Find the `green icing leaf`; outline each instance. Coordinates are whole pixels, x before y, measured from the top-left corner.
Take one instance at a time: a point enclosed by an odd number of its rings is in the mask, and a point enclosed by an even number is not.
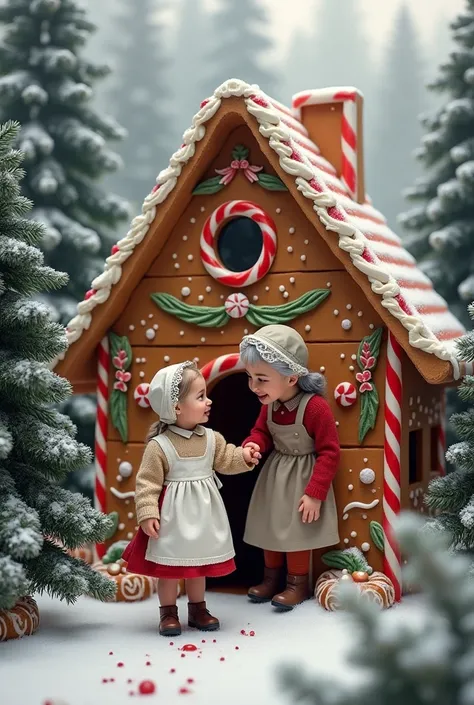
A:
[[[113,427],[118,431],[123,442],[127,444],[128,436],[127,403],[127,393],[114,389],[112,392],[110,399],[110,414]]]
[[[121,559],[123,552],[128,545],[129,541],[125,540],[121,540],[114,543],[109,547],[106,553],[102,559],[102,564],[108,564],[113,563]]]
[[[215,176],[203,181],[196,186],[192,192],[193,195],[209,195],[217,193],[225,187],[224,184],[220,183],[222,176]]]
[[[361,403],[361,407],[359,421],[359,442],[362,442],[369,431],[375,427],[379,404],[379,395],[374,385],[372,389],[373,390],[364,392],[360,395]]]
[[[286,186],[278,176],[273,175],[260,172],[257,174],[258,180],[259,185],[263,188],[270,191],[288,191]]]
[[[258,327],[266,325],[282,323],[293,320],[303,314],[315,308],[323,302],[330,294],[330,289],[318,289],[307,292],[295,300],[282,305],[274,306],[257,306],[250,304],[246,318],[251,324]]]
[[[384,533],[382,525],[378,522],[374,521],[370,521],[369,527],[370,535],[375,546],[383,553],[385,548],[384,541]]]
[[[329,567],[339,569],[341,570],[346,569],[351,573],[357,571],[361,571],[365,572],[367,569],[367,565],[365,560],[357,555],[352,550],[333,550],[322,555],[321,559],[325,565]]]
[[[248,158],[249,150],[248,148],[243,145],[236,145],[232,152],[232,159],[234,160],[238,160],[240,161]]]
[[[119,351],[123,349],[127,355],[127,359],[125,363],[121,369],[125,370],[129,369],[133,358],[133,354],[131,346],[127,337],[125,336],[119,336],[112,332],[109,333],[110,349],[110,354],[112,359],[117,356]]]
[[[150,295],[152,300],[161,310],[186,322],[197,325],[201,327],[222,327],[228,323],[229,317],[225,310],[225,306],[217,307],[195,306],[184,303],[172,295],[165,293],[154,293]]]
[[[377,362],[377,360],[379,355],[383,332],[383,328],[378,328],[370,335],[363,338],[359,346],[357,354],[357,361],[361,370],[365,369],[360,359],[362,352],[364,344],[367,343],[370,348],[370,356],[374,357]],[[375,366],[370,369],[374,369],[376,365]]]
[[[112,525],[110,529],[107,533],[104,538],[104,540],[108,540],[112,538],[115,534],[117,530],[119,521],[119,516],[118,512],[114,511],[107,514],[108,518],[112,520]]]

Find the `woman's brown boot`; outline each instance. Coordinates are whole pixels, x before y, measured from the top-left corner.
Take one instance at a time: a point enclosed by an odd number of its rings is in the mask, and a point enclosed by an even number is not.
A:
[[[211,615],[206,606],[206,601],[195,603],[188,603],[188,626],[203,631],[216,631],[221,627],[218,619]]]
[[[171,605],[169,606],[160,606],[160,616],[159,633],[163,636],[177,636],[181,634],[181,625],[178,616],[178,609],[176,605]]]
[[[282,592],[274,596],[271,602],[272,605],[282,610],[291,610],[297,605],[310,598],[309,579],[309,575],[292,575],[288,574],[286,589]]]
[[[276,593],[284,587],[284,574],[282,568],[271,568],[264,566],[264,576],[262,581],[259,585],[252,587],[248,590],[248,596],[251,601],[257,603],[262,603],[269,602]]]

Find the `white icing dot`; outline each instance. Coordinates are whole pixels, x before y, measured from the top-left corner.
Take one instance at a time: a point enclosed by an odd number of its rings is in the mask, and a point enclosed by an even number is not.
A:
[[[135,326],[132,324],[130,325],[129,326],[129,330],[131,331],[135,330]]]
[[[147,339],[152,340],[155,338],[156,334],[155,330],[152,329],[154,328],[150,328],[146,330],[145,334]]]
[[[123,530],[125,528],[125,524],[123,523],[119,523],[118,525],[118,529],[121,530]]]
[[[320,372],[323,372],[321,373],[325,372],[325,367],[323,366],[320,367]]]
[[[413,422],[410,418],[408,422],[409,426],[410,428],[413,424]]]
[[[177,253],[173,253],[172,256],[173,259],[177,259],[178,256]]]
[[[352,365],[350,365],[349,368],[350,371],[354,371],[354,366]]]
[[[376,489],[372,489],[371,491],[374,495],[377,491]]]
[[[360,481],[364,484],[372,484],[375,480],[376,475],[375,474],[374,470],[371,468],[368,467],[364,468],[360,471],[359,476]]]
[[[194,356],[193,361],[197,363],[199,362],[199,358],[197,357],[195,357]]]
[[[339,425],[340,425],[338,420],[337,422],[336,420],[335,424],[337,428]]]
[[[353,470],[351,467],[349,470],[349,473],[352,473],[353,471]]]
[[[135,360],[136,363],[141,363],[141,361],[142,361],[140,357],[137,357]]]
[[[351,304],[347,304],[346,307],[347,310],[351,310],[352,309],[352,305]]]
[[[421,425],[421,421],[418,421],[417,424],[418,427],[422,426]]]
[[[127,515],[127,516],[129,519],[133,519],[134,515],[133,512],[129,512]]]
[[[283,293],[283,298],[287,298],[289,297],[289,293],[286,291],[284,292]]]
[[[148,314],[148,318],[151,319],[154,317],[153,314]]]
[[[349,543],[349,539],[348,538],[344,538],[344,543],[347,544]]]
[[[211,286],[206,286],[206,289],[205,289],[207,293],[210,293],[212,290]]]
[[[311,327],[308,323],[305,327],[305,331],[307,332],[311,331]]]
[[[158,324],[154,324],[153,327],[153,328],[155,331],[159,329],[159,325]]]
[[[348,485],[348,490],[351,491],[354,489],[354,486],[351,484]]]
[[[288,231],[290,234],[294,234],[295,233],[295,229],[293,226],[289,228]]]
[[[179,334],[180,336],[184,336],[184,331],[182,330],[180,330]]]
[[[205,211],[205,207],[203,206],[201,206],[200,211],[203,212]]]
[[[326,285],[329,289],[331,286],[331,282],[328,281],[326,284]]]
[[[205,337],[201,337],[200,341],[203,343],[207,342],[206,341],[206,338]]]
[[[189,260],[187,261],[192,261],[194,259],[192,254],[188,254],[187,259]]]
[[[224,334],[224,330],[221,330],[220,333],[222,336]]]
[[[222,300],[224,300],[225,297],[222,293],[219,298]]]
[[[126,461],[122,461],[119,465],[118,469],[121,476],[127,478],[131,476],[133,469],[132,465],[130,462]]]
[[[270,287],[269,286],[265,286],[265,291],[268,291],[266,292],[270,291]]]
[[[301,261],[304,261],[302,262],[306,261],[306,254],[305,256],[304,254],[300,256]]]
[[[284,285],[280,285],[279,287],[279,291],[281,292],[285,291],[285,287]]]
[[[421,400],[420,396],[418,396],[416,400],[416,403],[419,404]]]
[[[309,240],[305,239],[307,240],[304,240],[304,244],[307,245],[309,244]]]
[[[357,315],[358,317],[362,317],[363,316],[363,312],[362,311],[358,311]]]
[[[419,411],[422,412],[423,410],[423,406],[421,405],[419,405]]]
[[[343,520],[347,520],[349,516],[347,513],[343,515]]]
[[[345,355],[343,352],[340,356],[340,357],[343,361],[345,359]]]
[[[258,295],[255,295],[252,297],[253,301],[258,301],[258,297],[259,299]]]
[[[352,531],[351,534],[350,534],[352,538],[356,538],[357,537],[357,533],[356,531]]]
[[[372,324],[369,324],[369,329],[372,329],[370,330],[374,329],[374,324],[370,323]]]
[[[128,499],[126,500],[124,500],[124,504],[127,505],[131,504],[130,503],[130,500]]]
[[[164,359],[165,362],[169,362],[170,360],[170,358],[167,354],[166,356],[165,354]]]
[[[337,309],[336,308],[333,312],[334,315],[337,316],[339,315],[339,310]]]
[[[188,236],[186,235],[185,235],[182,237],[183,241],[187,241],[188,240]]]
[[[191,290],[189,287],[185,286],[186,287],[182,287],[181,291],[181,295],[184,297],[190,296]]]
[[[367,542],[363,542],[361,545],[361,550],[364,552],[368,552],[370,549],[370,544]]]
[[[145,376],[145,372],[141,371],[139,373],[139,377],[142,378],[146,377]]]
[[[132,539],[134,535],[133,532],[128,532],[127,535],[127,539],[131,539],[130,540]]]
[[[287,249],[288,252],[291,253],[293,252],[293,248],[292,246],[288,246]]]
[[[362,518],[365,520],[368,518],[366,514],[362,514]]]
[[[123,478],[120,475],[116,476],[117,483],[118,482],[122,482],[123,480]]]
[[[351,359],[355,361],[357,359],[357,355],[356,354],[352,354],[351,357]]]
[[[282,213],[281,212],[281,209],[282,208],[278,207],[275,212],[278,214]]]
[[[188,281],[191,282],[192,281],[192,277],[188,277]]]
[[[202,301],[201,302],[204,300],[204,296],[203,295],[199,295],[198,297],[198,301]]]
[[[364,458],[363,461],[365,463],[369,462],[368,461],[368,458]]]
[[[341,322],[341,327],[345,330],[350,330],[352,326],[352,322],[348,319],[343,319]]]
[[[247,335],[249,333],[248,329],[244,329],[244,335]]]
[[[413,420],[416,419],[416,412],[412,412],[411,416]]]
[[[142,363],[145,363],[146,362],[146,358],[143,357],[142,359]],[[128,453],[128,451],[125,452]]]
[[[190,220],[190,222],[194,224],[196,222],[196,218],[195,217],[191,217]]]
[[[180,267],[179,263],[175,263],[174,265],[175,269],[179,269]]]
[[[290,284],[294,284],[295,282],[295,277],[290,277],[289,280]]]

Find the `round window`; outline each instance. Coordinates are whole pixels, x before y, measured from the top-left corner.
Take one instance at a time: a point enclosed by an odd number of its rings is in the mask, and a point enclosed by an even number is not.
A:
[[[263,242],[263,238],[261,230],[258,224],[252,220],[246,217],[237,217],[224,224],[218,236],[217,247],[219,257],[225,267],[230,270],[236,272],[242,272],[252,267],[258,260],[262,250]]]

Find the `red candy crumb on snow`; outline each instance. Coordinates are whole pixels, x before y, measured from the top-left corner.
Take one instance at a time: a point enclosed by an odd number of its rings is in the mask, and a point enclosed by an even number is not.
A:
[[[202,643],[206,643],[206,640],[204,639],[202,639]]]
[[[102,678],[102,683],[107,683],[108,681],[108,679],[106,678]]]
[[[111,678],[110,677],[109,682],[115,682],[115,678]]]
[[[124,667],[124,663],[122,662],[118,662],[117,665],[117,667],[122,668],[120,667]]]
[[[190,652],[199,650],[198,649],[198,647],[196,645],[189,643],[190,644],[186,644],[181,647],[181,651]]]
[[[250,631],[249,633],[250,637],[254,637],[255,636],[255,632],[254,631]]]
[[[215,639],[213,639],[213,643],[217,643],[217,640]]]
[[[189,688],[184,687],[181,687],[178,692],[180,693],[178,694],[188,694],[192,692],[188,689]]]
[[[114,652],[113,651],[109,651],[109,655],[113,655]]]
[[[145,680],[140,683],[138,687],[139,693],[143,695],[147,695],[152,694],[155,692],[156,688],[155,684],[153,681],[149,680]]]
[[[175,673],[176,671],[176,669],[175,668],[171,668],[170,671],[170,673]]]
[[[225,661],[225,657],[220,657],[220,661]]]
[[[185,658],[186,654],[181,654],[181,658]]]
[[[247,634],[245,630],[243,629],[240,631],[241,635],[245,635]]]
[[[174,642],[170,641],[172,642],[169,642],[169,645],[172,646],[174,645]]]
[[[130,678],[128,678],[126,682],[130,684],[131,683],[134,681]]]
[[[147,661],[145,665],[147,666],[151,666],[151,662],[149,661]]]
[[[235,646],[235,650],[239,650],[239,646]]]
[[[190,684],[194,683],[194,679],[192,678],[188,678],[187,681],[188,684]]]

